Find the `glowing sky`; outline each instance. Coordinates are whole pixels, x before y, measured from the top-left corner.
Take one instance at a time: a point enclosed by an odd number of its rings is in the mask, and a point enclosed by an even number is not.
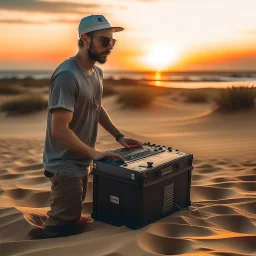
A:
[[[256,0],[159,0],[142,0],[138,1],[128,0],[100,0],[96,1],[58,0],[0,0],[0,29],[1,33],[0,48],[0,70],[37,70],[41,69],[50,70],[56,67],[59,63],[77,52],[77,28],[81,18],[91,14],[104,14],[112,25],[123,26],[125,30],[114,35],[118,41],[115,49],[104,66],[104,70],[197,70],[252,70],[256,68],[256,21],[255,16]]]

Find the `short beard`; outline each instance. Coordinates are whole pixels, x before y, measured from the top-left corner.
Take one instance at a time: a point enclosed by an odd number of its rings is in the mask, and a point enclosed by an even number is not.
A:
[[[98,54],[94,53],[91,48],[91,45],[88,50],[88,54],[89,58],[98,62],[102,64],[106,63],[107,59],[103,57],[102,57]]]

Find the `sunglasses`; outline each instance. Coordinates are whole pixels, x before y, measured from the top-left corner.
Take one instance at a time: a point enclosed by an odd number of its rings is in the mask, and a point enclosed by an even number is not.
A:
[[[98,37],[96,36],[92,36],[98,38],[101,43],[102,47],[106,48],[107,47],[108,47],[111,42],[111,45],[113,48],[117,40],[112,38],[102,36]]]

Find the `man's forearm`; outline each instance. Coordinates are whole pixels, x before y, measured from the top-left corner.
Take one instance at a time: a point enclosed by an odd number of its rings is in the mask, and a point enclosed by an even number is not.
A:
[[[60,128],[53,134],[53,138],[60,142],[60,143],[64,145],[71,150],[77,153],[87,157],[91,159],[93,159],[94,153],[94,149],[83,143],[72,130],[67,127],[62,127],[64,128]]]
[[[117,135],[121,133],[118,129],[112,122],[109,116],[103,107],[102,105],[101,110],[99,120],[100,125],[106,130],[114,137],[116,138]]]

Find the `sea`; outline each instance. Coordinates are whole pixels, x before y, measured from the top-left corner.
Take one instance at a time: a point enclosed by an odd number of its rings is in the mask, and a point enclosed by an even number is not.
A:
[[[149,85],[163,87],[193,88],[223,88],[233,86],[252,86],[256,85],[256,70],[254,71],[203,71],[161,72],[138,72],[116,71],[104,71],[104,79],[110,79],[119,80],[124,79],[133,81],[134,80],[144,83],[146,82]],[[22,79],[28,77],[36,79],[47,79],[51,77],[53,71],[47,70],[49,71],[8,71],[0,70],[0,79],[7,78],[18,78]]]

